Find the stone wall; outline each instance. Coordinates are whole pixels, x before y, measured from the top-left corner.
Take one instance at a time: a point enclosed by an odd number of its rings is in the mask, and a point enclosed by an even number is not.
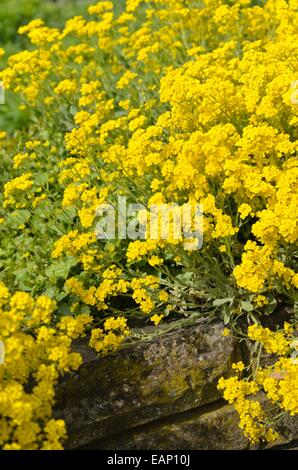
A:
[[[67,424],[69,437],[66,448],[109,449],[177,449],[245,449],[250,446],[238,426],[238,417],[233,408],[222,401],[216,387],[219,377],[231,375],[231,364],[242,357],[241,348],[232,337],[222,336],[223,326],[220,322],[208,324],[197,321],[191,325],[173,327],[169,332],[169,325],[156,328],[147,327],[146,332],[150,339],[124,348],[115,354],[101,358],[82,341],[75,346],[83,356],[84,362],[79,371],[65,378],[60,384],[58,390],[58,401],[54,415],[64,418]],[[291,442],[298,438],[298,419],[289,418],[283,421],[281,444]]]

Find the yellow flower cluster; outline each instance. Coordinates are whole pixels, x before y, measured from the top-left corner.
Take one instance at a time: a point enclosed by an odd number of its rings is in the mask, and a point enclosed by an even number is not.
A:
[[[249,382],[241,380],[236,376],[228,379],[220,378],[218,385],[218,389],[223,391],[223,396],[229,403],[233,404],[236,410],[239,414],[240,423],[239,424],[243,430],[246,437],[254,444],[258,443],[261,440],[265,440],[270,443],[276,439],[277,435],[271,427],[267,428],[265,422],[266,415],[259,402],[250,398],[245,398],[249,395],[253,395],[258,391],[258,387],[256,383],[252,381]]]
[[[262,7],[238,0],[231,6],[221,0],[207,0],[202,8],[177,2],[152,2],[146,6],[146,18],[142,23],[140,2],[127,2],[126,11],[113,18],[111,2],[100,2],[89,9],[89,13],[98,17],[89,21],[81,17],[70,19],[59,35],[37,19],[21,29],[21,34],[28,34],[36,49],[31,52],[25,51],[9,59],[9,67],[0,74],[7,86],[26,96],[30,87],[36,92],[36,104],[50,98],[76,103],[78,110],[74,117],[74,128],[65,134],[65,146],[73,156],[61,162],[62,170],[57,180],[65,187],[62,206],[76,208],[81,225],[79,230],[90,229],[96,217],[96,208],[113,193],[121,180],[122,191],[131,192],[131,177],[135,186],[144,188],[146,203],[197,202],[204,207],[205,223],[204,230],[206,249],[208,242],[223,254],[222,241],[227,241],[236,250],[228,254],[237,286],[257,294],[281,282],[288,289],[297,286],[297,275],[284,251],[285,244],[295,245],[298,235],[297,210],[296,124],[298,113],[293,96],[297,90],[296,35],[294,25],[297,18],[296,3],[270,0]],[[155,240],[131,243],[127,252],[128,261],[140,259],[161,247]],[[90,59],[89,42],[94,36],[99,42],[99,54],[107,53],[106,69],[96,68]],[[15,188],[28,188],[31,181],[25,173],[6,184],[7,204],[17,202],[10,195]],[[251,232],[258,241],[246,240],[241,262],[239,264],[239,231],[243,225],[251,226]],[[79,63],[69,78],[73,57],[65,40],[70,35],[79,42],[75,46],[80,53]],[[119,46],[130,67],[122,67],[117,54]],[[156,266],[162,263],[162,257],[150,258],[150,266]],[[110,72],[116,76],[114,83],[105,84]],[[45,93],[44,81],[46,77],[52,95]],[[73,235],[71,231],[60,240],[62,245]],[[57,64],[57,60],[66,65],[66,76]],[[113,86],[117,93],[115,101],[109,97]],[[56,68],[60,78],[58,83],[51,74]],[[135,89],[143,90],[146,97],[141,100]],[[45,44],[53,43],[50,57]],[[160,103],[155,97],[160,82]],[[30,66],[28,70],[23,63],[30,56]],[[50,105],[47,112],[50,119],[54,111]],[[161,50],[167,50],[168,59],[162,56]],[[60,250],[58,241],[54,253],[55,257]],[[169,241],[161,246],[166,252]],[[90,263],[82,261],[88,270]],[[170,34],[165,34],[170,23]],[[287,48],[289,55],[282,54]]]
[[[289,350],[289,341],[285,332],[285,331],[272,332],[269,328],[264,328],[255,324],[248,327],[248,337],[254,341],[261,342],[267,352],[270,353],[282,355],[286,354]]]
[[[16,203],[19,199],[15,195],[19,193],[23,193],[32,187],[33,183],[31,179],[32,175],[31,173],[26,173],[6,183],[4,189],[4,198],[5,196],[4,206],[12,205],[17,204],[17,206],[21,207],[21,203]]]
[[[148,292],[148,288],[153,291],[158,287],[159,283],[159,279],[154,276],[148,276],[142,278],[136,279],[132,279],[131,286],[133,290],[133,294],[132,297],[140,306],[141,311],[145,313],[149,313],[153,311],[155,305],[151,295]]]
[[[108,353],[113,352],[119,348],[123,342],[125,338],[129,335],[129,329],[127,326],[127,322],[126,318],[122,317],[115,318],[111,317],[104,322],[103,329],[99,328],[94,328],[91,333],[90,346],[94,348],[97,352],[104,353]]]
[[[240,426],[244,431],[245,435],[255,444],[263,440],[269,442],[276,440],[278,433],[270,424],[270,420],[275,416],[267,417],[258,399],[257,393],[261,391],[265,392],[268,400],[273,404],[276,410],[280,409],[292,415],[298,414],[298,362],[296,358],[298,350],[297,325],[285,323],[284,329],[275,332],[258,325],[248,326],[248,338],[261,344],[265,351],[278,357],[272,365],[257,368],[254,380],[245,379],[240,380],[239,376],[245,369],[243,362],[238,362],[231,367],[239,374],[228,379],[220,378],[218,388],[223,391],[224,398],[230,403],[234,405],[240,417]]]
[[[238,400],[236,404],[235,403],[235,408],[239,414],[240,420],[240,426],[244,431],[245,435],[249,437],[249,438],[252,443],[256,443],[260,438],[265,440],[267,443],[274,442],[278,437],[278,433],[269,427],[268,430],[263,423],[265,419],[265,415],[259,402],[257,402],[250,400]],[[256,421],[258,423],[256,426]]]
[[[52,324],[56,303],[46,296],[41,296],[34,299],[26,292],[17,292],[12,295],[4,284],[0,282],[0,340],[3,346],[3,357],[0,364],[0,447],[8,450],[27,449],[61,449],[63,441],[66,436],[64,421],[51,418],[55,395],[55,386],[60,375],[69,371],[76,370],[80,365],[82,360],[79,354],[71,351],[71,343],[73,339],[83,334],[86,326],[91,323],[92,319],[89,315],[80,315],[76,318],[65,316],[55,329]]]

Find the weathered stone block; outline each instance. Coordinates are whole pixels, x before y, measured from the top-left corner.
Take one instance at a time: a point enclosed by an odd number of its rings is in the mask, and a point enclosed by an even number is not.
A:
[[[78,348],[84,357],[84,363],[78,372],[73,374],[61,383],[58,390],[58,402],[55,414],[64,418],[67,424],[69,436],[68,447],[76,447],[174,414],[183,412],[217,400],[220,397],[216,387],[219,377],[230,373],[232,361],[240,359],[234,338],[222,336],[223,327],[222,323],[204,324],[198,322],[190,326],[183,326],[157,335],[150,340],[123,349],[116,354],[101,358],[84,343],[79,344]]]
[[[91,449],[116,450],[214,450],[242,450],[256,448],[251,446],[248,440],[239,427],[239,418],[237,413],[233,407],[229,405],[224,405],[222,401],[215,404],[209,405],[171,417],[134,429],[123,434],[111,437],[88,446]],[[288,416],[283,419],[279,429],[281,435],[279,440],[274,443],[274,446],[278,448],[283,444],[293,441],[298,438],[298,418]],[[263,402],[264,398],[260,395],[259,399]]]

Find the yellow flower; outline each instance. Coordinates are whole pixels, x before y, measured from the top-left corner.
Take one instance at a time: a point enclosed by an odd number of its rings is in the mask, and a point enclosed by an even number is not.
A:
[[[129,70],[125,72],[125,73],[119,80],[117,84],[117,88],[120,89],[127,87],[134,78],[137,77],[137,74]]]
[[[157,326],[161,321],[164,317],[164,315],[158,315],[156,314],[151,317],[150,318],[150,319],[154,324],[155,325]]]
[[[224,337],[227,337],[231,335],[231,331],[227,328],[224,328],[222,334]]]
[[[241,219],[245,219],[249,214],[253,215],[252,210],[249,204],[247,204],[243,203],[238,209],[238,211],[240,214]]]
[[[150,265],[154,267],[155,266],[157,266],[163,263],[163,259],[155,255],[154,255],[148,260],[150,261],[148,261]]]
[[[54,93],[60,95],[64,95],[64,94],[69,96],[74,93],[77,89],[77,85],[76,82],[73,81],[68,79],[65,79],[58,84],[54,90]]]
[[[269,353],[274,353],[278,354],[283,355],[289,350],[289,342],[285,335],[282,331],[273,332],[267,328],[264,328],[255,324],[248,327],[248,335],[252,340],[257,341],[262,343],[265,349]]]
[[[245,368],[245,367],[242,361],[238,361],[240,362],[234,363],[232,364],[232,368],[237,372],[242,372]]]

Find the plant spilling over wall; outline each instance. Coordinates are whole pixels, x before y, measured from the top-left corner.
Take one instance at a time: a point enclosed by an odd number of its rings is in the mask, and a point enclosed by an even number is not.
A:
[[[77,369],[81,363],[81,355],[71,351],[71,341],[84,333],[85,326],[93,320],[89,315],[83,314],[76,317],[70,316],[63,316],[53,328],[53,317],[56,306],[55,301],[45,296],[39,296],[35,300],[26,292],[17,292],[12,295],[1,282],[0,287],[0,323],[1,339],[5,346],[0,368],[0,444],[5,450],[34,449],[40,448],[49,450],[61,448],[61,442],[65,437],[66,432],[63,420],[53,420],[51,416],[55,393],[55,387],[59,375]]]
[[[102,1],[88,9],[88,16],[77,16],[67,21],[63,29],[47,27],[40,19],[18,29],[31,40],[31,48],[1,60],[8,61],[0,75],[7,89],[12,90],[30,117],[27,127],[11,135],[1,132],[2,191],[0,259],[1,278],[12,291],[21,290],[26,298],[48,299],[45,305],[55,305],[53,317],[40,318],[36,326],[33,307],[22,307],[24,319],[8,334],[1,323],[0,337],[9,351],[9,334],[17,334],[21,345],[25,338],[37,350],[40,328],[49,328],[59,351],[61,323],[72,317],[80,323],[80,334],[94,318],[90,342],[97,351],[105,353],[118,349],[129,333],[129,327],[150,322],[156,324],[176,317],[201,315],[209,319],[222,318],[238,336],[256,341],[259,353],[250,366],[236,363],[235,370],[247,373],[242,381],[238,376],[219,382],[225,398],[237,407],[241,426],[253,442],[277,437],[274,426],[259,402],[249,398],[262,388],[277,409],[297,414],[298,384],[296,326],[297,317],[298,159],[298,0],[272,0],[261,2],[242,0],[232,2],[220,0],[127,0],[124,11],[116,14],[111,1]],[[139,212],[139,221],[145,224],[145,239],[132,240],[125,236],[98,238],[98,207],[116,207],[121,196],[125,197],[127,204],[138,204],[148,209]],[[53,360],[54,382],[65,366],[54,366],[61,356],[50,359],[46,350],[22,373],[13,371],[1,374],[1,411],[10,381],[20,388],[19,400],[29,401],[34,411],[34,387],[28,397],[21,388],[31,376],[39,378],[38,370]],[[25,439],[17,433],[19,424],[13,412],[2,418],[1,445],[26,448],[52,445],[51,438],[45,438],[49,424],[39,430],[33,425],[32,436]],[[192,209],[199,204],[203,212],[203,244],[195,250],[185,235],[175,233],[175,218],[186,205]],[[155,205],[171,208],[175,204],[174,213],[166,221],[158,219],[158,237],[150,236],[148,210]],[[280,304],[287,305],[288,323],[277,332],[261,327],[263,318],[276,315]],[[262,368],[258,365],[261,344],[270,353],[277,355],[275,365]],[[1,322],[5,325],[15,307],[12,300]],[[18,350],[18,360],[26,362],[26,351]],[[50,404],[42,418],[46,422],[50,413]],[[164,237],[161,232],[166,227],[170,236]]]
[[[62,26],[66,20],[72,17],[76,14],[81,14],[86,11],[87,6],[94,3],[90,0],[1,0],[0,21],[1,26],[0,33],[0,47],[4,48],[7,54],[12,54],[28,46],[28,37],[15,34],[18,28],[35,18],[41,18],[49,25],[58,25]],[[24,123],[28,114],[18,109],[18,105],[12,94],[8,94],[5,106],[0,106],[0,128],[7,130],[21,127]],[[123,1],[124,0],[120,0],[120,5]]]

